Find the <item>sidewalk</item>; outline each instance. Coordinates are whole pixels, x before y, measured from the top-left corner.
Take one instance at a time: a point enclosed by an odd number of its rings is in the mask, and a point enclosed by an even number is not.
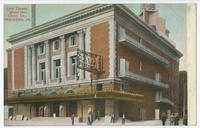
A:
[[[4,125],[7,126],[71,126],[71,119],[69,118],[43,118],[37,117],[39,118],[34,118],[31,120],[24,121],[8,120],[4,120]],[[126,121],[125,126],[162,126],[162,124],[161,120],[149,120],[145,121]],[[113,124],[114,123],[106,123],[103,121],[99,121],[101,122],[96,121],[91,125],[96,126],[122,126],[121,121],[122,120],[118,120],[117,122]],[[79,122],[75,121],[75,126],[86,126],[87,124],[86,122],[82,123],[77,123]],[[182,118],[179,122],[179,125],[183,125],[183,121]],[[166,125],[169,126],[169,120],[167,120]]]

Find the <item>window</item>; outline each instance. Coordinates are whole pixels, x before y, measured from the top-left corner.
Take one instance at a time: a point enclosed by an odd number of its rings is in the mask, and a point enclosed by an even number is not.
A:
[[[76,66],[77,62],[77,56],[71,56],[70,59],[70,75],[73,76],[76,74],[76,68],[77,64]]]
[[[45,80],[45,63],[40,63],[40,68],[39,66],[40,70],[39,76],[40,80],[43,80],[41,81]]]
[[[130,85],[128,84],[120,84],[120,91],[129,92],[130,92]]]
[[[73,35],[71,36],[70,37],[70,43],[69,41],[70,45],[68,46],[73,47],[71,46],[76,46],[76,37],[77,36]]]
[[[139,38],[139,43],[142,43],[142,38]]]
[[[139,70],[141,73],[142,69],[142,63],[143,62],[139,61]]]
[[[102,91],[102,84],[97,84],[96,87],[97,92],[98,91]]]
[[[39,45],[39,55],[44,54],[44,44],[40,44],[42,45]]]
[[[160,100],[162,97],[162,91],[156,91],[155,101],[156,100]]]
[[[155,75],[155,79],[156,81],[160,81],[160,73],[156,73]]]
[[[60,65],[60,59],[56,59],[58,60],[54,60],[54,78],[60,78],[61,74]]]
[[[54,46],[54,50],[56,50],[54,51],[59,50],[59,40],[55,40],[53,44]]]

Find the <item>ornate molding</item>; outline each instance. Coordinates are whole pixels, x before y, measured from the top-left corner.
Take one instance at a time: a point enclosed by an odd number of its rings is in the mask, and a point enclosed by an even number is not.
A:
[[[104,12],[107,11],[113,7],[113,5],[111,5],[107,4],[99,7],[93,8],[91,10],[85,11],[86,12],[76,14],[71,16],[70,14],[66,16],[63,18],[58,19],[39,26],[37,26],[33,28],[17,34],[10,36],[10,37],[7,41],[11,43],[15,43],[21,40],[22,39],[34,36],[40,33],[51,30],[51,31],[68,25],[71,24],[78,22],[85,19],[89,18],[93,16]]]

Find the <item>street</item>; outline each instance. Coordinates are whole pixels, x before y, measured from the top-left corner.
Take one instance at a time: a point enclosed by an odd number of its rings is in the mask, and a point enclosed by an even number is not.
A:
[[[8,120],[4,120],[4,125],[7,126],[71,126],[71,118],[59,117],[54,118],[44,117],[38,117],[30,120],[24,121]],[[125,126],[162,126],[162,124],[161,120],[156,120],[138,121],[130,121],[126,120]],[[118,119],[115,123],[105,122],[103,121],[105,120],[95,121],[94,121],[92,125],[95,126],[122,126],[121,121],[121,119]],[[86,126],[87,124],[86,122],[80,123],[75,118],[75,125],[78,126]],[[182,126],[183,125],[183,121],[181,118],[178,124]],[[166,122],[167,127],[168,126],[170,125],[169,120],[166,121]]]

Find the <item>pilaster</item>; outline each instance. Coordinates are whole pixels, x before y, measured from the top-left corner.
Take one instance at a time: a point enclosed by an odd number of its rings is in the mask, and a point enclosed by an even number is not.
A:
[[[34,86],[36,82],[36,55],[35,46],[33,45],[31,45],[32,55],[32,85]]]
[[[50,45],[48,40],[44,41],[46,49],[46,54],[45,65],[46,73],[45,71],[46,75],[45,74],[46,77],[46,83],[49,83],[50,81],[50,77],[51,79],[50,74]]]
[[[28,50],[28,68],[27,66],[28,70],[28,86],[26,87],[30,87],[32,83],[32,60],[31,49],[29,45]]]
[[[61,74],[62,82],[66,81],[66,44],[64,35],[60,36],[61,50]]]
[[[79,49],[81,50],[85,50],[85,46],[84,37],[84,30],[80,30],[79,32],[78,30],[79,38]],[[85,71],[81,69],[79,69],[79,79],[81,80],[85,79]]]

